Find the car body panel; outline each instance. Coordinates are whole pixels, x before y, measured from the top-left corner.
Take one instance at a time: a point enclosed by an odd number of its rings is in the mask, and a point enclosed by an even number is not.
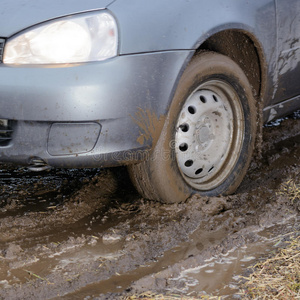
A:
[[[262,98],[266,101],[265,106],[270,105],[277,86],[276,85],[278,79],[276,73],[277,65],[276,54],[277,56],[276,43],[276,9],[274,0],[244,1],[225,1],[221,0],[209,1],[190,0],[186,1],[161,1],[133,0],[128,3],[125,1],[116,1],[109,8],[114,14],[117,17],[120,29],[120,53],[125,54],[166,50],[183,49],[197,49],[202,43],[215,34],[221,31],[231,29],[243,32],[253,39],[260,54],[261,63],[266,69],[266,80],[263,93],[267,93]],[[131,14],[129,19],[123,10],[130,10]]]
[[[291,98],[299,94],[300,57],[300,12],[300,2],[297,0],[289,0],[287,6],[287,1],[281,0],[276,0],[277,14],[277,34],[278,38],[277,43],[277,47],[278,63],[276,75],[277,82],[275,84],[276,88],[274,96],[274,103],[277,103],[283,100]]]
[[[276,30],[276,26],[272,29],[271,25],[275,25],[275,11],[274,0],[246,1],[229,1],[219,0],[209,1],[197,0],[165,1],[155,0],[151,1],[145,0],[133,0],[129,1],[116,1],[108,7],[114,14],[118,21],[120,29],[120,54],[181,49],[197,49],[210,35],[228,28],[234,28],[247,31],[254,34],[263,35],[263,30],[268,30],[269,36],[265,36],[274,48],[277,40],[272,39]],[[130,18],[123,12],[130,11]],[[266,18],[272,23],[266,23]],[[263,20],[261,25],[258,21]]]

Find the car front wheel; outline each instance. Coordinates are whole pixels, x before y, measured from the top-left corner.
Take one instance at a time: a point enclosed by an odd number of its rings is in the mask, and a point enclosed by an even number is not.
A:
[[[196,193],[206,196],[228,195],[234,192],[242,181],[250,162],[253,150],[256,130],[256,114],[255,103],[247,77],[236,63],[227,57],[216,53],[204,52],[194,57],[184,72],[180,80],[163,129],[160,137],[149,159],[129,167],[130,176],[137,189],[143,197],[168,203],[180,202],[185,200],[191,195]]]

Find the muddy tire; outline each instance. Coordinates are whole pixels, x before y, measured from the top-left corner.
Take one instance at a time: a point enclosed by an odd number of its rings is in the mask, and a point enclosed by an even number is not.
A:
[[[240,184],[246,172],[250,162],[253,150],[256,130],[256,116],[255,101],[247,78],[239,66],[233,61],[227,57],[216,53],[205,52],[193,58],[181,77],[160,137],[149,159],[136,165],[129,166],[129,173],[134,184],[141,195],[146,198],[167,203],[181,202],[196,193],[206,196],[228,195],[234,192]]]

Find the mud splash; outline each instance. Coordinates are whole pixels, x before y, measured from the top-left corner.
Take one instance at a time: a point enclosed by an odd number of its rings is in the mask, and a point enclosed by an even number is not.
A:
[[[139,108],[134,116],[132,116],[132,120],[139,126],[140,130],[140,135],[137,140],[137,141],[140,145],[144,145],[145,142],[149,140],[155,141],[157,140],[159,136],[164,123],[165,117],[163,116],[158,117],[155,112],[148,110],[144,110],[140,108]]]

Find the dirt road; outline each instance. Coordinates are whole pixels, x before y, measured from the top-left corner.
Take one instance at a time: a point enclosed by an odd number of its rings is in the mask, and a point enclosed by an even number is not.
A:
[[[293,191],[300,183],[300,120],[299,113],[293,117],[283,121],[280,126],[264,128],[263,157],[253,163],[236,195],[207,199],[194,196],[183,204],[163,205],[141,199],[130,184],[124,168],[108,170],[52,170],[41,173],[33,173],[23,168],[1,165],[0,178],[0,299],[123,299],[129,295],[150,290],[160,293],[179,293],[196,296],[206,292],[215,295],[232,295],[238,291],[238,276],[244,273],[247,266],[276,248],[291,234],[299,234],[300,199],[292,197]]]

